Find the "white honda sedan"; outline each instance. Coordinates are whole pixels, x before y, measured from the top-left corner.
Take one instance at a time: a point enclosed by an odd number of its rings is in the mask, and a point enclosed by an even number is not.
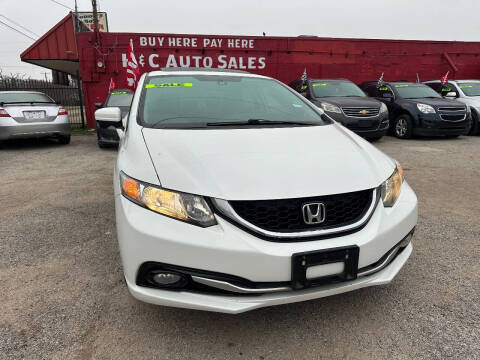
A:
[[[319,298],[370,286],[390,283],[412,253],[411,239],[417,222],[417,197],[405,180],[400,165],[366,141],[332,120],[319,109],[285,85],[271,78],[242,72],[184,69],[167,69],[142,75],[135,93],[129,117],[124,121],[114,179],[117,233],[127,286],[135,298],[154,304],[231,313],[238,313],[258,308]],[[97,121],[121,122],[121,113],[119,108],[105,108],[96,111]]]

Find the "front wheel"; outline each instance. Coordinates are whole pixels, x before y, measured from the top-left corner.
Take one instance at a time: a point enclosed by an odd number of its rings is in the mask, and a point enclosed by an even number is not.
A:
[[[472,111],[471,118],[471,125],[469,130],[468,135],[476,135],[480,133],[480,125],[478,116],[476,112]]]
[[[410,116],[406,114],[402,114],[404,115],[400,115],[397,119],[395,119],[393,128],[395,136],[398,138],[404,139],[408,139],[412,137],[413,129],[412,120]]]
[[[65,135],[67,136],[60,136],[58,140],[60,144],[69,144],[71,139],[71,136],[69,135]]]

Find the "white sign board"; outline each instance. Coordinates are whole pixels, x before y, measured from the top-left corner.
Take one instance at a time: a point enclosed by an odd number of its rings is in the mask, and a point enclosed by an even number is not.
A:
[[[78,12],[78,19],[86,25],[89,29],[93,31],[94,26],[93,23],[93,13],[91,12]],[[98,12],[98,28],[100,32],[108,32],[108,25],[107,16],[106,12]]]

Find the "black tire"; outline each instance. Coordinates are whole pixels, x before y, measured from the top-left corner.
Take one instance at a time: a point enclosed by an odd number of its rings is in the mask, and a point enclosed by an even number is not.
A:
[[[398,138],[404,139],[408,139],[412,137],[413,133],[413,125],[412,118],[407,114],[402,114],[395,119],[393,125],[393,131],[394,135]]]
[[[448,139],[452,139],[457,138],[461,135],[446,135],[447,140]]]
[[[469,130],[468,135],[478,135],[480,131],[480,127],[478,114],[474,111],[472,111],[471,116],[471,126]]]
[[[70,143],[71,137],[70,135],[65,135],[67,136],[60,136],[58,139],[58,140],[60,144],[64,144],[65,145]]]
[[[99,148],[104,149],[111,147],[109,145],[104,143],[100,141],[98,141],[98,144]]]

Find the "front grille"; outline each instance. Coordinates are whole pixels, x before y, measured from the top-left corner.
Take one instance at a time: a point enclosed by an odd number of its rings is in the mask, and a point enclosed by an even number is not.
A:
[[[466,112],[466,108],[464,107],[455,107],[451,106],[453,107],[439,107],[438,110],[439,113],[441,118],[446,121],[461,121],[465,119]]]
[[[250,223],[264,230],[276,232],[291,232],[329,229],[348,225],[360,220],[367,211],[372,201],[373,190],[360,191],[340,194],[314,197],[271,200],[247,201],[229,201],[230,205],[239,216]],[[321,224],[309,225],[304,222],[302,210],[304,204],[322,202],[325,207],[325,220]]]
[[[370,107],[343,107],[342,110],[346,116],[352,117],[365,118],[377,116],[379,114],[380,108]]]
[[[366,119],[361,119],[354,123],[346,124],[344,125],[349,129],[353,131],[358,131],[375,130],[378,128],[380,123],[378,119],[377,120],[373,119],[368,120]]]

